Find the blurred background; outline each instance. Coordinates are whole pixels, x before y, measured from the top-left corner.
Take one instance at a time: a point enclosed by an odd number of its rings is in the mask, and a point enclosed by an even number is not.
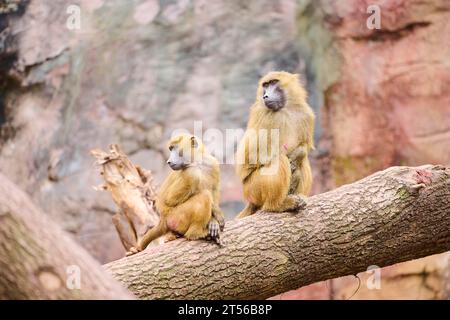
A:
[[[222,130],[245,127],[250,106],[254,100],[258,78],[270,70],[283,70],[301,74],[309,94],[309,102],[317,114],[315,138],[317,147],[311,156],[314,178],[313,194],[317,194],[357,180],[374,172],[394,165],[450,164],[450,0],[253,0],[249,1],[189,0],[1,0],[0,5],[0,171],[29,194],[38,205],[102,263],[121,258],[124,252],[111,220],[116,209],[108,193],[96,192],[91,188],[102,182],[88,150],[95,148],[107,148],[110,143],[119,143],[132,161],[153,172],[157,183],[161,182],[168,170],[165,165],[165,143],[174,129],[184,128],[193,131],[194,120],[201,120],[203,129],[218,128]],[[365,284],[368,273],[318,283],[273,298],[278,299],[355,299],[374,298],[397,299],[450,299],[450,252],[385,268],[381,272],[381,290],[369,290]],[[241,190],[231,165],[222,165],[222,206],[230,220],[242,207]],[[381,29],[368,29],[368,7],[375,4],[380,8]]]

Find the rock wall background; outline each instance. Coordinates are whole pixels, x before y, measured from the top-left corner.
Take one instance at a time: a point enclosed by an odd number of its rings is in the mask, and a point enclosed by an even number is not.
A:
[[[91,148],[105,148],[111,143],[119,143],[135,162],[153,171],[158,182],[166,175],[165,142],[175,128],[193,129],[193,120],[201,120],[204,131],[210,128],[228,129],[244,127],[259,77],[270,70],[281,69],[302,74],[310,95],[309,99],[318,116],[316,135],[317,149],[312,156],[315,180],[314,193],[323,192],[392,165],[450,164],[450,2],[446,0],[411,1],[319,0],[261,0],[255,1],[159,0],[58,0],[54,1],[10,0],[0,5],[0,170],[31,195],[38,204],[102,262],[111,261],[123,255],[123,250],[110,220],[115,208],[108,194],[90,190],[101,181],[88,152]],[[449,253],[383,269],[383,289],[367,291],[362,288],[352,298],[449,298]],[[352,295],[355,279],[350,276],[318,284],[285,294],[280,298],[348,298]],[[241,208],[241,190],[230,165],[222,165],[222,205],[230,219]],[[381,6],[382,30],[369,30],[366,26],[368,4]],[[67,26],[69,5],[78,5],[81,9],[81,29],[71,30]]]

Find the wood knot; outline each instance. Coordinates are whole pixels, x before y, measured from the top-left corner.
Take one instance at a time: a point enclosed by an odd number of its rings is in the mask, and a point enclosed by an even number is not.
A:
[[[45,268],[40,268],[36,273],[37,279],[38,277],[39,282],[45,290],[50,291],[55,291],[61,288],[62,284],[62,282],[60,278],[52,268],[44,267]]]

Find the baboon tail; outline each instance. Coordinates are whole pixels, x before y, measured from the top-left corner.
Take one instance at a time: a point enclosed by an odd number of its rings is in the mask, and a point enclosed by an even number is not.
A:
[[[299,167],[300,173],[300,179],[299,184],[297,190],[297,194],[302,194],[308,196],[311,190],[312,184],[312,173],[310,163],[308,157],[305,157],[300,168]]]

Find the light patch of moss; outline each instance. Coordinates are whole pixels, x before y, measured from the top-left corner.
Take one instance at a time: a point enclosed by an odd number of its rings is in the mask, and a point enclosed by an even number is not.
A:
[[[410,197],[410,193],[406,186],[402,186],[401,188],[397,190],[396,195],[400,200],[404,200]]]

